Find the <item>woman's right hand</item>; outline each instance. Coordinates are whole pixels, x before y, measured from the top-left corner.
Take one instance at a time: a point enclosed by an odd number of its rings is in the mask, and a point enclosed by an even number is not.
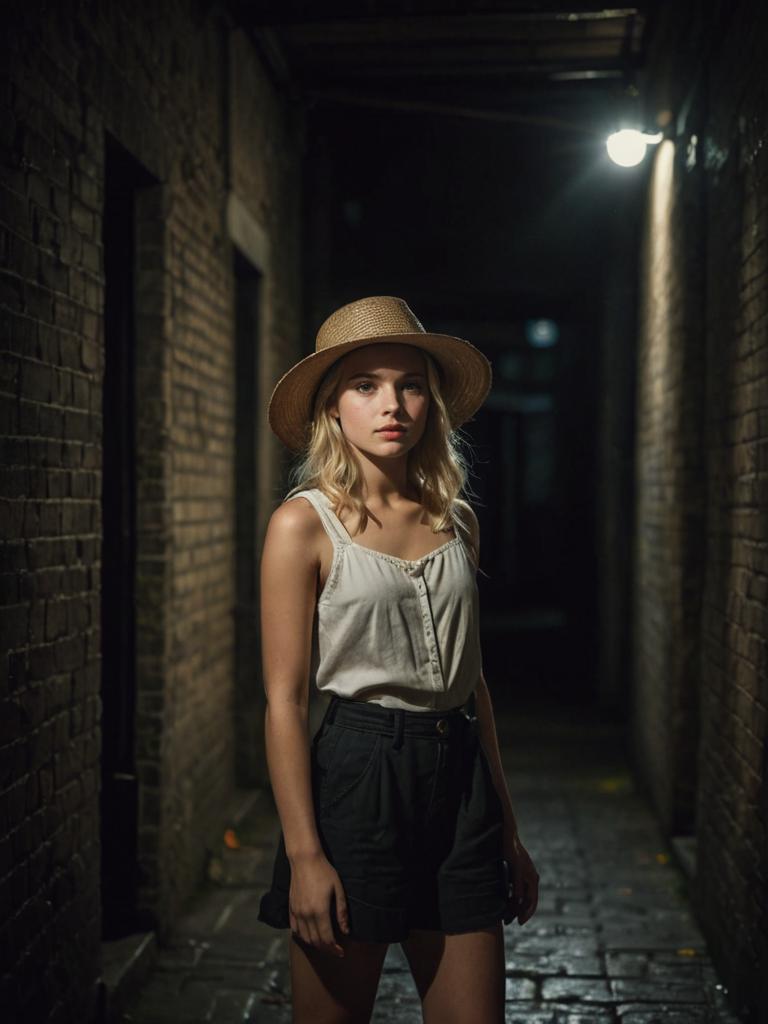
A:
[[[297,857],[291,861],[291,879],[289,897],[289,917],[291,931],[305,942],[323,951],[342,957],[345,953],[342,947],[335,939],[331,917],[331,901],[335,895],[336,916],[342,932],[349,933],[347,902],[339,875],[322,852]]]

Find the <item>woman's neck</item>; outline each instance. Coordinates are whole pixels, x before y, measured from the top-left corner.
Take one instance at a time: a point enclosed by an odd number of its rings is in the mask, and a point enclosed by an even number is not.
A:
[[[379,460],[360,454],[358,458],[363,479],[362,496],[365,503],[369,505],[387,505],[400,499],[417,500],[410,492],[412,490],[407,477],[407,455],[397,459]]]

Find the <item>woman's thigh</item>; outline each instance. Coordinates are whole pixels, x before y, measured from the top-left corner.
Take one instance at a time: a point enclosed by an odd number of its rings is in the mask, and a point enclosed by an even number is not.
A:
[[[388,943],[356,942],[344,937],[340,941],[346,954],[343,958],[321,951],[292,935],[289,943],[293,1018],[294,1024],[367,1024],[371,1017]]]
[[[439,931],[413,930],[402,945],[421,999],[425,1024],[473,1024],[481,1021],[485,1024],[504,1024],[505,1008],[505,960],[503,927],[500,922],[493,926],[462,934],[445,934]]]

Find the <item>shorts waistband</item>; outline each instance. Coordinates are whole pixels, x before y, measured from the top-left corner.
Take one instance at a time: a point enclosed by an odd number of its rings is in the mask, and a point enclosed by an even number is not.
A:
[[[322,724],[334,722],[362,730],[379,732],[386,735],[415,735],[441,738],[455,734],[475,721],[472,711],[474,702],[471,697],[465,704],[444,710],[426,710],[420,711],[385,707],[377,703],[351,699],[332,694]]]

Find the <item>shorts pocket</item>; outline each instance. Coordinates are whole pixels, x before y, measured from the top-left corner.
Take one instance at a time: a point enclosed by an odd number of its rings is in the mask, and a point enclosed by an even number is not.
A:
[[[336,810],[347,797],[357,789],[368,773],[378,753],[382,738],[381,733],[331,725],[317,749],[318,789],[318,809],[323,815]]]

